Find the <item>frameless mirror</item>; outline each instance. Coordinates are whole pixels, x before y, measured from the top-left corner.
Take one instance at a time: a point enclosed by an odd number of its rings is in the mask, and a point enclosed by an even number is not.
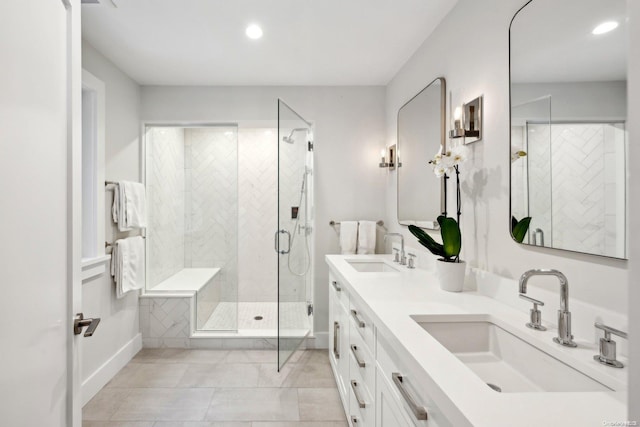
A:
[[[416,225],[421,227],[434,229],[438,227],[436,217],[446,210],[444,192],[444,178],[437,179],[428,163],[440,148],[445,145],[445,121],[446,83],[444,78],[437,78],[400,108],[397,122],[397,170],[398,220],[401,225]]]
[[[510,29],[511,144],[511,236],[520,243],[618,258],[627,258],[627,163],[626,98],[627,31],[626,0],[531,0],[514,16]]]

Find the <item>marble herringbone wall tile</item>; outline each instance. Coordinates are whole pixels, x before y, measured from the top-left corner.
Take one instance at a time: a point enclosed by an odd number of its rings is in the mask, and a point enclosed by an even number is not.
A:
[[[275,129],[239,129],[239,184],[238,188],[239,206],[239,301],[248,302],[275,302],[277,298],[277,255],[274,249],[273,235],[277,227],[277,187],[278,183],[277,160],[277,133]]]
[[[191,218],[187,222],[191,224],[187,232],[187,238],[190,254],[185,258],[191,262],[187,267],[220,267],[221,301],[237,301],[238,206],[238,157],[237,128],[216,127],[187,129],[189,144],[186,148],[186,165],[190,167],[190,206]]]
[[[146,149],[147,169],[146,189],[147,193],[149,226],[147,230],[148,264],[148,287],[152,287],[184,268],[184,133],[182,128],[159,127],[148,129]]]
[[[149,299],[149,304],[140,304],[140,321],[141,331],[144,338],[185,338],[190,336],[190,314],[189,297],[183,298],[155,298]]]
[[[610,132],[611,124],[583,123],[578,124],[552,124],[550,136],[547,125],[530,125],[528,135],[529,161],[528,165],[530,198],[530,213],[533,218],[531,230],[539,227],[544,230],[546,244],[558,248],[605,255],[616,255],[615,248],[620,247],[615,225],[625,221],[623,212],[616,208],[624,191],[623,179],[616,179],[620,171],[617,152],[624,151],[624,131]]]

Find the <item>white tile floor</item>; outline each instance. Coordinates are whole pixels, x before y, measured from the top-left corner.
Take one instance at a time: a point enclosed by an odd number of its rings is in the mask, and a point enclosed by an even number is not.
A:
[[[237,306],[237,329],[244,330],[277,330],[278,308],[276,302],[241,302],[237,303],[225,302],[221,302],[203,326],[202,330],[232,330],[236,329],[236,304]],[[281,329],[297,330],[308,329],[310,326],[306,302],[286,302],[281,304]],[[261,320],[254,319],[257,316],[262,316]]]

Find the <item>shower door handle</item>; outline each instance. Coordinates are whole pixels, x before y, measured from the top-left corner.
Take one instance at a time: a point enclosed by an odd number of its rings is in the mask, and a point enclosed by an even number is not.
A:
[[[274,237],[274,244],[276,252],[283,255],[288,253],[290,252],[291,244],[291,235],[288,230],[282,229],[277,231],[276,230]],[[280,250],[279,247],[279,234],[286,234],[288,238],[288,243],[287,250]]]

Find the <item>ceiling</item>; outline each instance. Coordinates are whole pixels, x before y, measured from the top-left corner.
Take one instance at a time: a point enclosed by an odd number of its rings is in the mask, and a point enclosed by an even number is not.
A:
[[[82,9],[82,37],[141,85],[386,85],[441,21],[456,2],[452,0],[100,0],[100,4],[85,4]],[[251,23],[258,23],[264,31],[263,39],[251,40],[245,36],[245,28]]]
[[[529,82],[574,82],[626,80],[628,39],[628,20],[626,16],[626,0],[535,0],[524,8],[515,18],[510,31],[511,41],[511,65],[512,81],[518,83]],[[593,35],[592,30],[601,23],[612,20],[619,21],[619,27],[608,33],[600,35]]]

